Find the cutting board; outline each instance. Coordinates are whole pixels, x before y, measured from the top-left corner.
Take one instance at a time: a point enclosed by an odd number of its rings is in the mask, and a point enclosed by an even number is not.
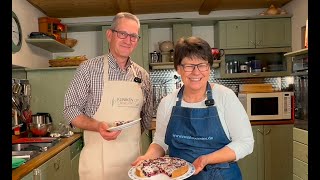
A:
[[[13,140],[12,139],[12,144],[28,143],[50,143],[56,140],[58,138],[48,137],[32,137],[28,138],[21,138]]]
[[[272,84],[243,84],[239,85],[239,92],[246,93],[255,93],[262,92],[260,93],[265,92],[272,92],[274,91],[272,87]]]

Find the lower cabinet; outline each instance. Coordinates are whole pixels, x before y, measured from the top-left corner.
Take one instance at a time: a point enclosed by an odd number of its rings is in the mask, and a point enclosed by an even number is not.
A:
[[[78,173],[79,167],[79,163],[80,153],[83,147],[83,140],[84,139],[80,138],[70,146],[70,150],[71,168],[71,180],[79,180],[79,171]]]
[[[46,162],[37,168],[33,170],[34,178],[34,180],[70,180],[71,178],[71,171],[70,152],[70,146],[69,146],[56,155]]]
[[[244,180],[292,180],[292,171],[293,163],[292,159],[293,155],[293,139],[292,134],[293,124],[286,125],[264,125],[252,126],[253,133],[255,142],[254,147],[253,153],[238,161],[242,174]]]
[[[301,129],[297,128],[293,128],[293,180],[308,180],[308,131]]]
[[[33,180],[33,172],[30,172],[28,175],[24,176],[21,180]]]

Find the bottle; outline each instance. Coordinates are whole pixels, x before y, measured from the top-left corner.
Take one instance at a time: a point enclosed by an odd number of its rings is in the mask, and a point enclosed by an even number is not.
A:
[[[234,66],[233,64],[234,68],[234,73],[238,73],[239,71],[239,62],[238,61],[234,61]]]

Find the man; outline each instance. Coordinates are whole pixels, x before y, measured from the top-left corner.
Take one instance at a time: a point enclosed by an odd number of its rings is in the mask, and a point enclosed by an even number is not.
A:
[[[65,119],[73,126],[84,130],[84,147],[80,155],[79,170],[79,175],[81,180],[118,180],[129,179],[127,173],[131,167],[130,163],[140,155],[140,139],[142,130],[149,128],[152,117],[152,92],[149,74],[141,67],[132,61],[130,56],[136,47],[140,39],[139,35],[140,23],[138,18],[134,15],[124,12],[117,14],[114,18],[110,28],[106,32],[107,39],[109,43],[109,53],[105,55],[96,57],[81,64],[77,70],[65,95],[64,112]],[[126,121],[139,119],[141,116],[142,120],[138,123],[129,128],[118,131],[108,131],[115,121]]]

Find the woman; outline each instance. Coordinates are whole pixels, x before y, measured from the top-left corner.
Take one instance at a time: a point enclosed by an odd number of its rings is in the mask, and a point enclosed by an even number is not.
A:
[[[245,110],[235,94],[232,90],[222,85],[208,82],[210,74],[210,68],[213,62],[213,57],[211,53],[211,48],[207,42],[200,38],[194,37],[190,37],[186,39],[181,38],[175,46],[174,65],[184,84],[181,89],[176,91],[162,99],[158,107],[156,131],[154,137],[153,142],[149,147],[145,155],[139,157],[131,165],[136,165],[143,160],[164,156],[167,149],[169,156],[182,158],[195,165],[195,174],[188,179],[197,180],[221,180],[219,179],[237,180],[242,179],[241,173],[236,161],[253,152],[254,141],[251,126]]]

